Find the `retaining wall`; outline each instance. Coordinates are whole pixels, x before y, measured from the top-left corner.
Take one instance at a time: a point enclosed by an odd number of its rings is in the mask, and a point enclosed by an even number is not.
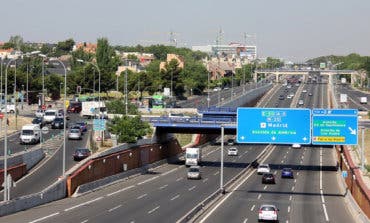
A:
[[[338,146],[336,147],[338,159],[338,164],[342,171],[347,171],[348,175],[345,179],[345,182],[347,186],[347,190],[351,192],[352,196],[366,216],[370,219],[370,192],[366,185],[362,179],[362,175],[360,170],[354,163],[346,146]]]

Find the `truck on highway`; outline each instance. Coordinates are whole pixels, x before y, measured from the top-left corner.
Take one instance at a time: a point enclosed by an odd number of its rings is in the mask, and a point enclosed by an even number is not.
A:
[[[40,130],[40,126],[37,124],[27,124],[23,126],[20,135],[20,143],[23,144],[35,144],[39,142],[40,142],[40,134],[41,134]]]
[[[360,103],[363,104],[367,104],[367,97],[360,97]]]
[[[191,148],[186,148],[185,161],[185,165],[188,166],[195,166],[200,165],[201,161],[202,154],[201,152],[201,148],[197,148],[189,147]]]
[[[99,104],[99,101],[86,101],[82,102],[82,109],[80,115],[85,118],[107,118],[107,110],[104,102],[102,101],[101,100]]]

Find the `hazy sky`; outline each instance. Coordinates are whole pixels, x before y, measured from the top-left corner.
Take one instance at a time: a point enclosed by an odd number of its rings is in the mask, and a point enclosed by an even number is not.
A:
[[[222,29],[222,44],[233,42],[244,42],[243,32],[256,37],[247,39],[248,42],[256,42],[258,49],[259,56],[264,57],[268,56],[279,57],[296,61],[302,61],[308,58],[331,54],[344,55],[355,52],[364,55],[370,55],[370,0],[229,0],[120,0],[67,0],[61,1],[39,0],[9,0],[0,2],[1,29],[0,34],[0,41],[8,41],[11,35],[21,35],[25,41],[38,42],[56,42],[71,38],[76,41],[95,42],[98,37],[107,37],[112,45],[134,45],[138,44],[147,45],[168,42],[172,30],[179,46],[185,46],[215,44],[217,33]]]

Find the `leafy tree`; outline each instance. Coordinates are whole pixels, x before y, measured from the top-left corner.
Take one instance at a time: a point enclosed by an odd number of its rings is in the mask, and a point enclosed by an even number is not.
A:
[[[150,127],[149,123],[145,122],[142,121],[140,115],[133,117],[128,116],[116,117],[110,122],[112,123],[108,123],[108,130],[112,133],[117,135],[118,141],[120,143],[134,143],[139,139],[146,135],[151,133],[153,131]]]
[[[179,64],[178,60],[174,59],[173,59],[168,63],[166,63],[165,67],[166,68],[161,70],[161,76],[163,81],[164,79],[164,84],[166,88],[171,88],[171,82],[172,84],[173,96],[177,96],[180,97],[183,95],[184,91],[184,84],[182,79],[180,76],[180,74],[182,70],[179,66]]]
[[[11,36],[9,40],[9,43],[11,43],[14,49],[15,48],[16,50],[20,50],[24,42],[22,37],[19,35],[15,35],[17,36]]]
[[[106,102],[107,111],[108,109],[109,113],[116,114],[126,114],[125,104],[123,100],[112,100],[114,101]],[[128,103],[128,114],[133,115],[138,115],[139,113],[139,112],[136,106],[130,103]]]
[[[73,48],[74,44],[75,46],[75,41],[71,38],[69,39],[68,39],[64,41],[58,42],[56,48],[56,53],[59,55],[67,54],[71,52]]]

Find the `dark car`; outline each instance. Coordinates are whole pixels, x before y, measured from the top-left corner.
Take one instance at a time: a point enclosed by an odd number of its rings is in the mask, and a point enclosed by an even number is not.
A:
[[[67,109],[67,112],[70,113],[80,113],[82,109],[82,103],[80,102],[71,102]]]
[[[37,117],[32,120],[32,124],[38,124],[40,127],[41,129],[45,124],[42,117]]]
[[[63,109],[59,109],[58,111],[58,115],[57,116],[61,118],[63,118],[64,114],[64,110]],[[68,115],[66,115],[66,120],[69,120],[70,119]]]
[[[76,122],[75,124],[79,126],[80,126],[80,127],[82,131],[82,132],[86,132],[87,130],[87,123],[82,121],[80,122]]]
[[[263,184],[268,183],[275,184],[275,178],[273,174],[271,173],[264,173],[262,177],[262,182]]]
[[[74,153],[73,155],[73,159],[76,161],[84,159],[91,155],[91,151],[87,148],[77,148]]]
[[[279,100],[284,100],[285,96],[284,98],[284,95],[280,95],[279,98]]]
[[[60,129],[64,128],[64,119],[60,117],[58,117],[53,120],[55,121],[52,121],[51,126],[52,129]]]
[[[281,178],[294,178],[293,172],[291,168],[284,168],[282,169]]]

